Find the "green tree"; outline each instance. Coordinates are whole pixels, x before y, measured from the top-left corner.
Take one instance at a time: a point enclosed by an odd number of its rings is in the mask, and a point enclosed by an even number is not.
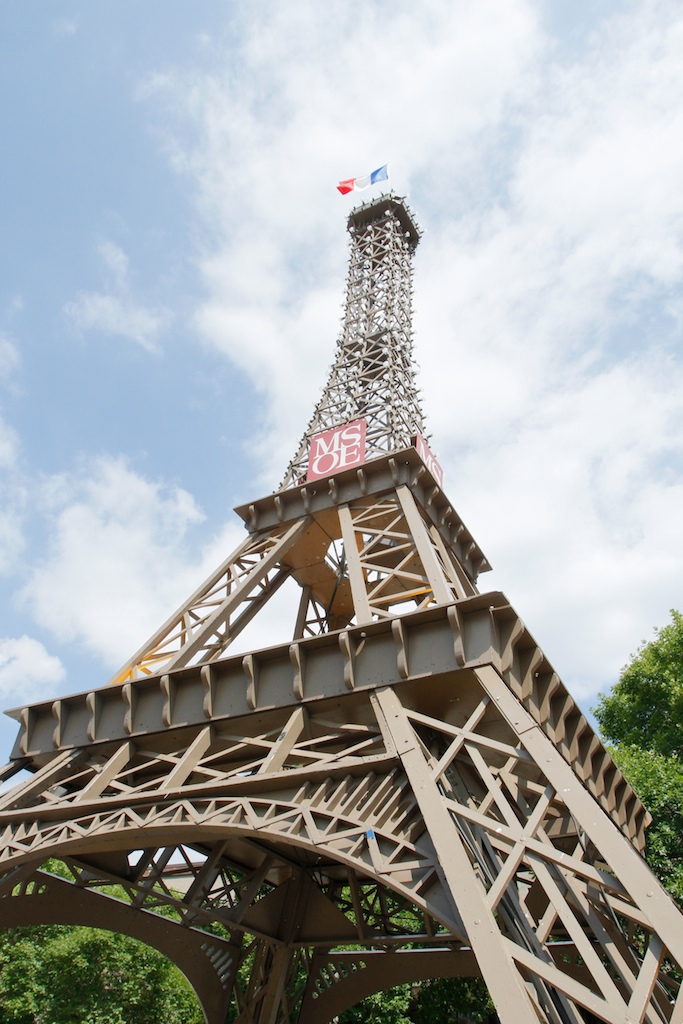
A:
[[[414,1024],[413,1018],[407,1014],[411,1003],[412,988],[407,984],[394,987],[386,991],[373,994],[360,1003],[341,1014],[339,1018],[340,1024]]]
[[[41,948],[48,929],[36,928],[32,929],[17,929],[0,934],[0,1024],[33,1024],[37,1021],[40,1008],[44,1003],[46,994],[41,976]]]
[[[479,978],[438,978],[415,985],[404,984],[383,992],[378,992],[343,1013],[339,1018],[340,1024],[453,1024],[464,1019],[479,1024],[487,1020],[495,1011],[484,982]]]
[[[594,710],[604,738],[619,747],[633,746],[669,757],[676,756],[683,759],[683,615],[672,609],[672,622],[655,631],[655,638],[648,643],[643,643],[622,672],[618,682],[609,694],[601,696],[598,705]]]
[[[612,691],[602,696],[594,711],[603,736],[611,744],[610,750],[615,760],[652,816],[646,839],[646,856],[652,868],[674,897],[683,902],[683,615],[672,610],[670,623],[655,631],[654,639],[642,645],[623,670]]]
[[[652,823],[647,830],[646,843],[647,860],[655,873],[676,899],[683,903],[683,765],[677,756],[670,757],[632,745],[611,749],[617,763],[652,816]]]
[[[200,1024],[203,1018],[195,996],[181,972],[157,951],[126,936],[93,928],[56,926],[13,929],[0,934],[0,1024],[148,1024]]]
[[[411,1020],[416,1024],[451,1024],[464,1019],[480,1024],[496,1011],[482,978],[443,978],[429,981],[420,986],[411,1006]]]

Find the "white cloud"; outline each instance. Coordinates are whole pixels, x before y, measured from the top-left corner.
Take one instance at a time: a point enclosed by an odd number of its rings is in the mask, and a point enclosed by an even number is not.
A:
[[[562,394],[558,391],[536,404],[525,423],[505,440],[499,434],[458,454],[454,450],[447,457],[447,490],[494,565],[494,572],[480,580],[482,588],[496,587],[505,591],[578,696],[586,697],[613,680],[628,656],[656,623],[666,621],[669,606],[679,601],[683,564],[681,509],[683,505],[683,474],[670,462],[683,431],[683,373],[666,358],[655,364],[637,356],[627,364],[614,366]]]
[[[8,337],[0,332],[0,380],[6,380],[19,365],[19,355],[16,346],[12,343]]]
[[[208,293],[195,318],[203,336],[242,367],[265,396],[270,413],[258,453],[270,485],[282,472],[318,395],[333,349],[344,272],[343,219],[351,204],[334,193],[334,181],[390,160],[398,192],[413,189],[425,238],[416,258],[416,347],[435,448],[448,470],[446,488],[498,570],[497,577],[569,682],[584,695],[609,682],[628,655],[679,599],[683,565],[681,367],[683,236],[683,16],[677,3],[630,4],[584,28],[582,45],[566,49],[543,29],[541,6],[524,0],[421,4],[349,3],[336,19],[310,0],[290,4],[265,3],[235,25],[229,53],[216,46],[216,71],[151,77],[146,94],[167,100],[168,153],[193,187],[206,232],[198,260]]]
[[[165,315],[129,303],[115,296],[98,293],[79,293],[75,301],[66,304],[64,310],[79,331],[83,332],[91,330],[107,334],[120,336],[136,342],[149,351],[154,352],[158,351],[156,340],[169,321]]]
[[[79,332],[96,331],[101,333],[123,337],[135,342],[150,352],[159,352],[158,340],[170,324],[171,316],[167,308],[142,306],[132,294],[128,271],[128,257],[120,247],[110,241],[104,241],[98,248],[98,252],[109,273],[109,290],[105,292],[80,292],[74,301],[65,304],[64,312]]]
[[[23,604],[40,624],[51,631],[62,642],[81,642],[112,671],[124,662],[238,543],[244,533],[230,526],[201,549],[193,542],[192,531],[204,518],[192,497],[183,489],[144,479],[121,458],[101,457],[85,464],[79,473],[52,477],[44,484],[43,497],[48,536],[47,555],[34,569],[22,593]]]
[[[53,30],[56,35],[66,37],[74,35],[78,29],[78,25],[77,20],[65,18],[58,18],[53,23]]]
[[[125,289],[128,285],[128,278],[129,258],[122,248],[109,240],[105,240],[98,245],[98,252],[106,267],[110,270],[119,289]]]
[[[65,677],[65,670],[59,658],[49,654],[42,643],[31,637],[24,635],[18,638],[0,638],[0,696],[3,701],[14,700],[18,702],[26,699],[27,693],[31,694],[32,699],[38,699],[43,693],[47,694],[55,684],[60,683]]]
[[[453,150],[470,148],[485,124],[499,125],[510,96],[525,90],[529,61],[544,44],[531,7],[521,0],[487,0],[456,5],[438,0],[420,6],[404,3],[349,4],[337,18],[310,0],[288,5],[269,2],[252,10],[239,42],[239,74],[235,73],[233,53],[225,54],[222,69],[209,74],[159,75],[148,82],[148,93],[167,98],[174,119],[184,110],[188,135],[176,134],[168,144],[177,168],[195,183],[198,207],[206,223],[206,244],[199,259],[209,295],[197,312],[196,324],[207,339],[242,367],[267,396],[270,419],[261,454],[271,451],[267,474],[280,474],[306,421],[332,355],[344,274],[344,217],[351,204],[334,190],[336,180],[390,160],[399,177],[392,183],[401,190],[414,174],[435,180],[435,167],[449,187],[458,162]]]
[[[682,126],[677,98],[683,84],[683,19],[673,6],[648,7],[608,23],[579,62],[545,68],[545,89],[528,121],[518,160],[512,164],[507,194],[488,208],[480,206],[423,249],[419,268],[417,338],[435,443],[449,471],[446,484],[496,568],[495,580],[507,592],[577,693],[585,696],[612,681],[632,650],[681,600],[680,581],[683,568],[683,427],[680,305],[683,262],[683,198],[677,184],[683,174]]]
[[[18,439],[15,431],[6,423],[0,417],[0,470],[6,470],[14,465],[17,456],[18,446]]]
[[[2,496],[0,500],[0,574],[6,573],[16,567],[19,558],[24,548],[25,541],[23,529],[23,522],[24,506],[26,494],[20,483],[7,475],[2,481]]]

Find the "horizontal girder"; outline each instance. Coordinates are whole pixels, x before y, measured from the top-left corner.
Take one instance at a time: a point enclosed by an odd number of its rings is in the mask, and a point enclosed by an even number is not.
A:
[[[450,678],[452,674],[490,661],[500,670],[512,692],[519,698],[584,783],[626,833],[641,847],[647,815],[548,661],[502,594],[489,593],[389,620],[375,622],[206,665],[33,705],[12,713],[23,724],[13,754],[17,768],[24,765],[47,772],[58,751],[65,755],[86,745],[140,742],[156,735],[169,751],[182,749],[210,724],[214,729],[224,723],[232,733],[248,734],[270,718],[274,732],[281,728],[293,705],[332,699],[374,688],[378,680],[414,680],[417,686]],[[35,778],[24,785],[32,789],[42,784]],[[0,798],[0,807],[6,806],[7,796]]]

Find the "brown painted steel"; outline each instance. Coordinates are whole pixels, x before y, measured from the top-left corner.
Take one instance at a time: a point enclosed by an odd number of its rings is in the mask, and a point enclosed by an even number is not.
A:
[[[115,684],[14,710],[20,733],[0,782],[17,775],[18,784],[0,795],[0,909],[5,927],[34,923],[94,923],[140,937],[174,959],[198,993],[208,1024],[223,1024],[230,1009],[237,1024],[325,1024],[366,995],[403,981],[483,974],[503,1024],[583,1024],[586,1011],[609,1024],[683,1024],[681,916],[640,857],[648,816],[532,636],[501,593],[477,593],[476,580],[489,564],[409,439],[423,430],[411,359],[411,255],[420,237],[410,211],[394,196],[354,210],[346,315],[335,367],[306,435],[366,416],[371,458],[366,464],[304,485],[307,448],[303,442],[280,491],[237,510],[248,528],[246,540],[122,668]],[[236,655],[232,643],[282,586],[295,588],[289,642]],[[69,877],[57,880],[40,868],[48,857],[61,858]],[[104,888],[120,885],[128,901],[111,899]]]

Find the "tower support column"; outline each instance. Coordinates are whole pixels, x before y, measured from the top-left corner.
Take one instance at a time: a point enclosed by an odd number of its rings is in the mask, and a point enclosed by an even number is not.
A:
[[[296,970],[296,951],[294,945],[297,939],[305,913],[311,884],[307,875],[301,871],[295,871],[287,883],[287,890],[278,928],[279,940],[275,943],[268,943],[269,951],[265,958],[265,967],[261,980],[263,989],[259,996],[257,1013],[250,1012],[249,1024],[277,1024],[289,1019],[291,1007],[288,1002],[288,982],[293,984],[292,972]],[[244,1019],[246,1024],[246,1018],[239,1016],[238,1023]]]
[[[472,948],[502,1024],[537,1024],[538,1018],[511,957],[502,943],[499,930],[483,889],[473,870],[459,834],[438,789],[429,766],[422,753],[398,695],[391,687],[376,690],[373,698],[379,723],[388,745],[395,749],[411,785],[442,869],[448,893],[458,895],[457,905],[453,899],[454,918],[459,921]]]
[[[541,765],[545,776],[557,793],[562,793],[562,800],[580,828],[590,839],[608,864],[619,864],[618,878],[634,903],[649,922],[653,932],[678,962],[683,964],[683,929],[681,925],[681,916],[672,899],[631,844],[586,789],[556,748],[509,689],[505,682],[494,668],[489,665],[474,670],[479,681],[518,736],[537,764]]]

